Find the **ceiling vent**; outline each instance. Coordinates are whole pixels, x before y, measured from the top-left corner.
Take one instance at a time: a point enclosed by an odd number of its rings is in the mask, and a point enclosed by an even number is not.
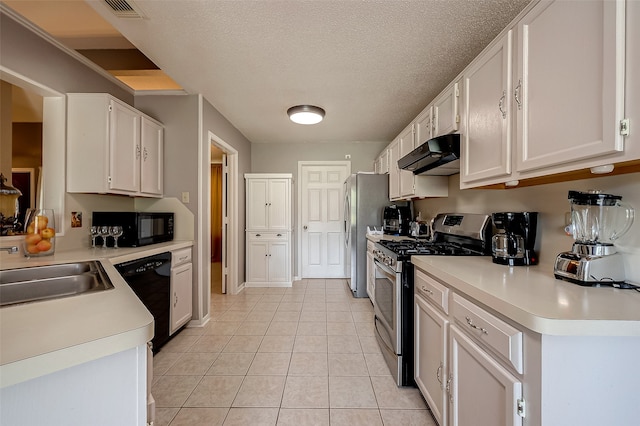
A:
[[[106,4],[117,17],[122,18],[139,19],[143,19],[144,16],[138,7],[130,0],[103,0]]]

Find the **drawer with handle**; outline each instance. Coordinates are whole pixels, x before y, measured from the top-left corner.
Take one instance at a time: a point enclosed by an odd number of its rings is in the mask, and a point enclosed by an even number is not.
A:
[[[417,269],[415,271],[415,293],[420,295],[434,304],[442,310],[445,314],[449,314],[449,305],[448,303],[449,289],[421,271]]]
[[[256,240],[282,240],[288,238],[288,233],[284,232],[251,232],[247,233],[248,239],[252,241]]]
[[[172,256],[171,255],[172,263],[172,268],[181,265],[188,263],[191,263],[192,257],[192,250],[191,247],[177,250],[171,252]]]
[[[497,317],[464,298],[454,293],[452,310],[455,321],[460,324],[462,329],[468,334],[485,345],[508,363],[519,373],[523,374],[523,333]]]

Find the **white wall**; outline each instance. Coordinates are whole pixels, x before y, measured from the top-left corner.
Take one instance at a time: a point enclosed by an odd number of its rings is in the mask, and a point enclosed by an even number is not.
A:
[[[326,143],[312,144],[308,143],[292,144],[271,144],[251,143],[252,151],[251,172],[256,173],[292,173],[295,181],[297,177],[298,161],[351,161],[351,170],[353,174],[359,171],[373,171],[373,161],[390,142],[345,142],[343,143]],[[345,155],[350,155],[350,159],[346,159]]]
[[[414,203],[414,213],[422,212],[422,219],[432,218],[436,213],[453,212],[486,213],[505,211],[539,211],[539,229],[540,263],[545,267],[552,265],[558,253],[570,250],[574,239],[564,233],[565,212],[569,212],[570,208],[567,196],[570,189],[582,191],[592,189],[602,190],[603,192],[622,196],[624,202],[630,203],[636,210],[636,219],[631,229],[619,242],[627,246],[640,247],[640,173],[601,177],[591,179],[503,190],[489,190],[481,189],[459,190],[459,175],[450,176],[448,198],[419,200]]]

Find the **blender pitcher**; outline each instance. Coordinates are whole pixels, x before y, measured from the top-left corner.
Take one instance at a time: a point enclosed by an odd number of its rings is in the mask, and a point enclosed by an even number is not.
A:
[[[622,197],[616,195],[606,194],[592,190],[587,192],[569,191],[568,197],[570,201],[572,222],[571,229],[576,245],[583,246],[589,246],[591,254],[598,254],[593,252],[594,247],[604,247],[613,246],[613,242],[629,230],[634,220],[634,209],[621,201]]]

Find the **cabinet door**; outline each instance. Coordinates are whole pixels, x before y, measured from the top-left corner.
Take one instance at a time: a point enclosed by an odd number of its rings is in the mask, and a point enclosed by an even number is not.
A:
[[[433,107],[428,107],[417,117],[414,124],[415,130],[415,144],[416,148],[424,143],[428,140],[432,138],[432,119]]]
[[[247,189],[247,203],[246,207],[247,217],[247,229],[256,231],[268,229],[268,198],[269,194],[268,187],[268,179],[256,179],[252,178],[247,180],[246,191]]]
[[[267,212],[268,216],[267,223],[270,230],[281,230],[285,231],[290,229],[290,179],[269,179],[268,186],[269,191]]]
[[[290,266],[289,241],[277,241],[275,242],[270,242],[268,249],[268,282],[286,282],[290,281]]]
[[[400,186],[400,196],[405,197],[414,195],[415,191],[415,176],[412,171],[399,170]],[[414,133],[413,124],[404,130],[399,139],[399,143],[400,147],[399,152],[399,159],[411,152],[414,148]]]
[[[142,151],[141,166],[140,191],[145,194],[162,196],[163,190],[163,127],[145,117],[141,117],[141,141]]]
[[[624,102],[624,1],[550,1],[540,3],[529,12],[518,25],[519,57],[516,87],[518,152],[517,171],[525,171],[570,163],[574,161],[623,151],[623,139],[618,130],[619,123],[622,118]]]
[[[374,299],[375,277],[375,271],[374,256],[372,252],[368,251],[367,254],[367,294],[371,301],[375,300]]]
[[[458,100],[459,96],[459,86],[457,82],[443,92],[433,104],[434,137],[437,136],[452,133],[458,130],[459,126]]]
[[[447,378],[446,374],[448,370],[447,359],[448,320],[433,307],[419,296],[415,296],[415,311],[414,315],[415,321],[415,366],[414,370],[416,383],[431,409],[434,416],[440,425],[447,425],[447,395],[445,391],[445,386]]]
[[[138,112],[118,102],[111,100],[110,105],[109,145],[110,145],[109,153],[110,189],[115,191],[132,192],[138,192],[140,188],[140,160],[141,156],[140,133],[140,116]]]
[[[461,182],[465,183],[508,175],[511,173],[511,151],[512,137],[510,108],[511,104],[512,56],[512,31],[508,31],[499,42],[481,55],[463,75],[464,89],[464,103],[465,131],[462,138],[461,157]]]
[[[171,274],[171,290],[172,297],[170,314],[171,318],[171,334],[178,330],[181,326],[188,322],[192,317],[192,264],[188,263],[172,269]]]
[[[380,155],[379,164],[380,162],[379,169],[379,173],[382,174],[388,174],[389,172],[389,153],[387,148],[386,147]]]
[[[389,198],[392,200],[400,198],[400,185],[398,164],[397,164],[399,157],[400,152],[399,139],[396,139],[389,147]]]
[[[449,380],[451,426],[501,425],[508,426],[518,425],[522,426],[524,420],[518,413],[518,400],[522,398],[522,383],[462,332],[455,325],[451,325],[451,371]]]
[[[246,282],[267,282],[269,279],[269,243],[266,241],[247,241],[247,259]]]

